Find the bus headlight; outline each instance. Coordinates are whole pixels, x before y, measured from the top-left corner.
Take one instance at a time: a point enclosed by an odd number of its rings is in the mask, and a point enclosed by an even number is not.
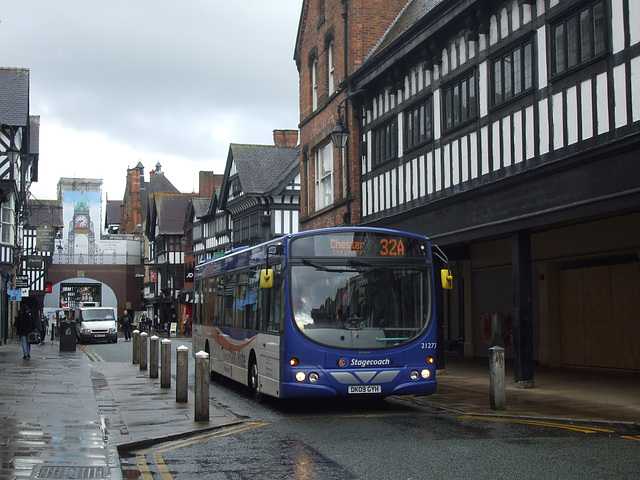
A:
[[[297,358],[294,357],[290,359],[290,365],[294,367],[296,367],[297,366],[299,362]]]
[[[318,381],[319,379],[319,375],[315,372],[311,372],[309,375],[309,381],[312,383],[314,383]]]
[[[300,371],[296,373],[295,377],[298,382],[303,382],[305,381],[306,377],[305,373]]]
[[[426,369],[423,369],[421,373],[421,375],[423,379],[427,379],[430,378],[431,374],[430,370]]]
[[[429,356],[428,358],[427,356],[426,363],[429,365],[433,365],[435,360],[434,359],[433,357]]]
[[[419,372],[417,370],[413,370],[410,372],[410,376],[411,380],[418,380],[419,376]]]

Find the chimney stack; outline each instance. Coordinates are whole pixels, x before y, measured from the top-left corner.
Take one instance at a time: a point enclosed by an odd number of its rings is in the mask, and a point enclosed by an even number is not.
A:
[[[274,144],[277,146],[296,147],[298,143],[298,130],[273,130]]]

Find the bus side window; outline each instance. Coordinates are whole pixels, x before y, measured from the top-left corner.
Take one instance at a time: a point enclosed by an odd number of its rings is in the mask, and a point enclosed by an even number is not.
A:
[[[269,289],[261,289],[262,292],[264,319],[268,332],[281,332],[283,324],[283,317],[282,313],[284,309],[283,305],[284,299],[283,277],[281,265],[274,266],[273,287]]]

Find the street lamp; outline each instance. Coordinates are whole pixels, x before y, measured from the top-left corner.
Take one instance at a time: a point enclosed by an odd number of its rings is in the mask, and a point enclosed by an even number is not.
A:
[[[342,103],[338,106],[338,120],[336,125],[331,133],[332,142],[335,148],[344,149],[347,143],[349,135],[348,128],[345,126],[342,112],[344,111],[345,107]]]

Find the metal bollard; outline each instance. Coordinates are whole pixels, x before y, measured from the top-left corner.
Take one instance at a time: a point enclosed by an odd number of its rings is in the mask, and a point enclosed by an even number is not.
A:
[[[490,354],[490,401],[492,410],[498,410],[502,408],[506,405],[505,380],[505,362],[504,355],[505,349],[498,346],[489,348]]]
[[[148,335],[145,331],[140,334],[140,371],[147,371],[147,343]]]
[[[163,339],[161,343],[161,388],[171,388],[171,340],[167,339]]]
[[[139,354],[140,332],[139,330],[135,330],[131,333],[133,333],[132,340],[133,351],[132,356],[133,357],[132,362],[135,366],[135,364],[139,364]]]
[[[155,335],[150,337],[149,360],[149,378],[158,378],[159,347],[159,337]]]
[[[188,347],[183,345],[177,348],[176,380],[176,402],[188,402]]]
[[[203,351],[198,351],[195,356],[195,393],[194,416],[195,421],[209,421],[209,383],[208,379],[209,361],[209,354]]]

